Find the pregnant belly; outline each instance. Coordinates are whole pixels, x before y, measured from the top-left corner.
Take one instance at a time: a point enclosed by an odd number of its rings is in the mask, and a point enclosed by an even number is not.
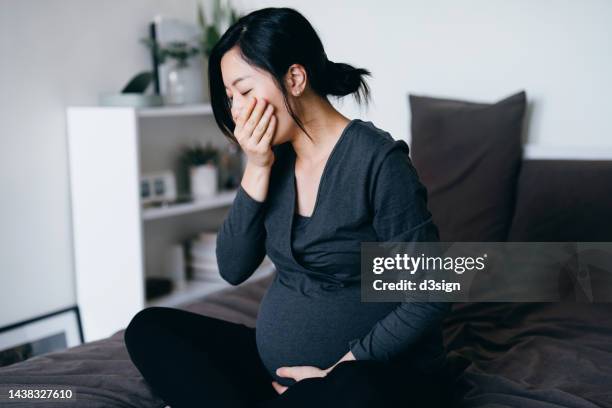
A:
[[[399,303],[362,303],[360,299],[360,289],[359,285],[322,293],[318,295],[305,295],[299,291],[280,282],[277,275],[261,302],[256,323],[256,340],[260,358],[271,376],[283,385],[291,385],[294,380],[277,377],[274,370],[282,366],[308,365],[325,369],[330,367],[349,351],[348,342],[355,338],[362,337],[370,331],[374,324],[388,314]]]

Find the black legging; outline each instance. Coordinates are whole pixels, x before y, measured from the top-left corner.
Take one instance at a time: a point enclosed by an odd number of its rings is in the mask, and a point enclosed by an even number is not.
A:
[[[445,384],[439,378],[428,378],[405,369],[400,371],[391,364],[364,360],[341,362],[326,377],[305,379],[296,383],[279,395],[272,386],[272,379],[260,360],[256,346],[254,328],[174,308],[160,307],[148,307],[135,315],[126,329],[124,339],[131,359],[155,394],[173,408],[194,407],[256,407],[260,408],[289,407],[350,407],[354,408],[377,407],[431,407],[442,406],[446,394]]]

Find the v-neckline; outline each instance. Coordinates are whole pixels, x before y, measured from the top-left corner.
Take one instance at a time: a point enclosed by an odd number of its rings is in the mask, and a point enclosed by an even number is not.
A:
[[[331,163],[334,155],[345,138],[348,130],[358,119],[351,119],[346,125],[331,151],[326,161],[318,186],[316,199],[312,214],[310,215],[308,224],[311,224],[316,214],[319,205],[322,188]],[[289,226],[289,238],[288,242],[289,246],[289,252],[294,261],[297,262],[293,254],[292,245],[291,245],[293,225],[295,214],[297,194],[297,181],[295,175],[295,167],[296,153],[291,146],[291,158],[289,166],[291,185],[290,189],[291,193],[290,202],[291,200],[291,208]]]

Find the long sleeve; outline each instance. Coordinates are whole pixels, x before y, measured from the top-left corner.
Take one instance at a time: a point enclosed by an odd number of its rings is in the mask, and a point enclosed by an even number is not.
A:
[[[262,262],[266,254],[265,242],[266,232],[264,223],[265,207],[265,202],[258,201],[251,197],[240,185],[233,203],[217,234],[216,249],[216,254],[219,271],[224,280],[233,285],[237,285],[248,279]]]
[[[373,176],[370,195],[373,208],[373,226],[380,242],[432,242],[439,241],[438,231],[427,208],[427,190],[420,182],[408,155],[409,149],[405,141],[395,141],[390,148],[386,148],[381,163]],[[438,326],[450,310],[451,304],[446,302],[402,302],[395,309],[375,324],[371,331],[361,338],[354,339],[349,342],[349,347],[356,359],[388,361],[410,347]]]

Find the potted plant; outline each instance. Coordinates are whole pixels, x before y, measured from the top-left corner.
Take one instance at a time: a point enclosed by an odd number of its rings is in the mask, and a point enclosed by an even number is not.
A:
[[[197,144],[183,147],[181,154],[181,161],[184,167],[188,169],[190,189],[191,195],[194,200],[209,197],[218,193],[218,165],[219,151],[209,142],[204,146]]]
[[[203,69],[204,79],[203,83],[205,88],[204,95],[209,95],[208,72],[208,59],[213,48],[220,38],[221,34],[231,25],[235,23],[241,16],[232,6],[229,0],[223,6],[220,0],[213,0],[212,20],[208,22],[202,3],[198,2],[197,18],[201,31],[201,36],[199,42],[199,46],[203,60]]]
[[[161,44],[149,38],[145,38],[141,41],[146,44],[155,54],[160,64],[163,64],[169,58],[174,60],[174,64],[168,71],[165,79],[167,91],[165,97],[166,104],[176,105],[185,103],[185,70],[189,65],[189,59],[200,53],[200,49],[198,45],[183,41],[173,41],[163,44]]]

